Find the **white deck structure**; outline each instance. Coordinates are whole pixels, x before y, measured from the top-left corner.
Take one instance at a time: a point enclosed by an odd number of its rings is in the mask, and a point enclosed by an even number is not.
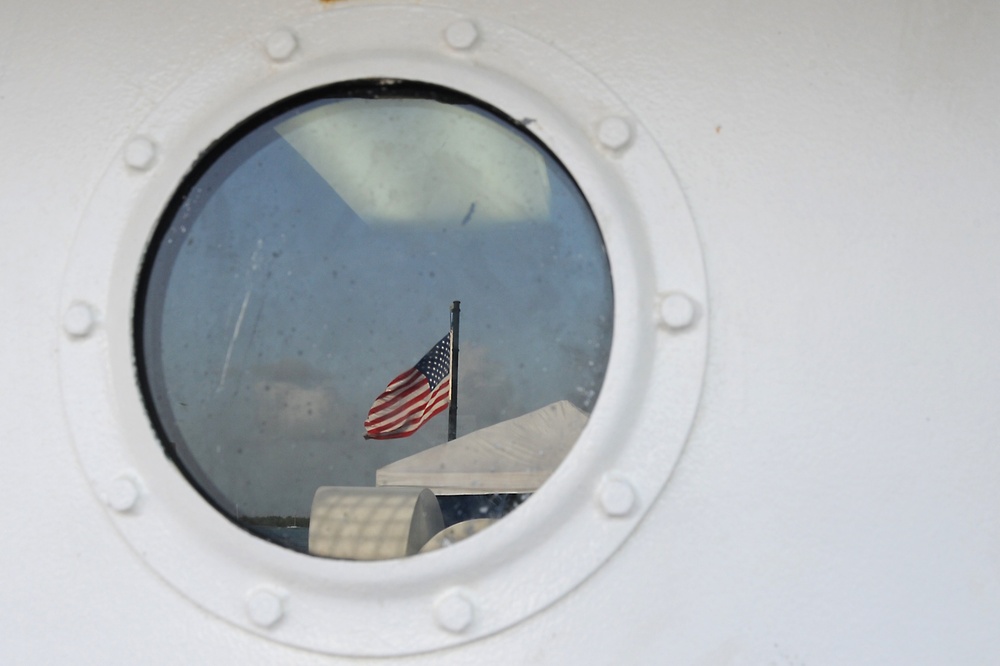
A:
[[[376,471],[376,486],[409,486],[430,488],[436,495],[445,495],[534,492],[547,479],[568,453],[586,424],[588,416],[565,399],[519,417],[484,428],[385,466]]]

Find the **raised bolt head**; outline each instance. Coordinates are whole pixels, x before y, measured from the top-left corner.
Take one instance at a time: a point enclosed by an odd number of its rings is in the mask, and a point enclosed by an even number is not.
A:
[[[88,336],[93,330],[95,319],[92,309],[87,305],[83,303],[74,303],[67,310],[64,315],[63,324],[65,332],[73,337],[80,338]]]
[[[606,479],[601,485],[598,491],[598,501],[605,514],[611,517],[623,517],[628,515],[632,510],[635,504],[635,491],[629,483],[622,479]]]
[[[135,480],[127,476],[121,476],[112,481],[107,487],[106,498],[107,505],[114,510],[122,513],[130,511],[135,507],[140,496],[140,490]]]
[[[124,160],[127,166],[135,170],[144,171],[151,167],[156,157],[156,146],[148,137],[138,136],[131,139],[125,147]]]
[[[296,36],[291,32],[282,28],[270,34],[266,40],[265,47],[268,56],[274,61],[278,62],[287,60],[296,50],[298,46],[298,42]]]
[[[453,633],[461,633],[468,629],[474,618],[474,606],[465,594],[458,590],[454,590],[446,593],[438,599],[434,607],[434,613],[435,619],[441,628]]]
[[[247,598],[246,609],[248,616],[253,623],[263,628],[269,628],[276,624],[283,616],[284,612],[283,601],[275,592],[265,589],[258,589],[250,592]]]
[[[458,50],[467,50],[473,46],[477,40],[479,35],[477,27],[472,21],[466,20],[459,20],[449,25],[444,32],[444,37],[447,44],[452,48]]]
[[[662,322],[669,328],[675,330],[682,330],[692,325],[695,319],[696,311],[694,302],[684,294],[674,293],[666,296],[661,302],[660,313]]]
[[[620,117],[608,117],[601,121],[598,126],[597,137],[600,143],[606,148],[613,150],[619,150],[627,146],[631,140],[632,136],[632,129],[628,121]]]

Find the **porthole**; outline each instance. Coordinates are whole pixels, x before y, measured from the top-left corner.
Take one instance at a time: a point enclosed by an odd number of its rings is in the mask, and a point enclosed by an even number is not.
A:
[[[388,559],[437,548],[478,532],[532,496],[567,454],[585,425],[602,386],[611,344],[614,301],[607,255],[591,209],[569,172],[524,126],[476,99],[442,87],[404,81],[362,80],[309,90],[272,105],[241,123],[204,154],[173,196],[148,247],[136,299],[135,346],[144,402],[167,455],[208,502],[242,529],[293,550],[344,559]]]
[[[237,43],[224,39],[142,117],[122,128],[120,149],[89,196],[63,279],[58,357],[63,405],[82,473],[119,539],[135,553],[139,562],[202,611],[268,639],[321,653],[360,657],[397,657],[457,646],[515,626],[564,598],[613,558],[657,501],[695,424],[707,354],[709,310],[699,243],[681,189],[659,145],[636,111],[587,69],[553,45],[495,20],[424,5],[338,5],[326,12],[312,13]],[[501,521],[475,518],[429,542],[433,548],[466,536],[460,543],[415,556],[362,561],[347,554],[313,557],[268,542],[281,536],[250,533],[231,495],[198,485],[205,470],[185,466],[184,453],[171,445],[153,403],[156,370],[141,354],[148,333],[141,330],[152,304],[154,262],[169,237],[167,213],[182,209],[181,194],[260,126],[303,104],[323,104],[323,99],[370,98],[361,89],[386,85],[391,97],[439,102],[489,118],[566,169],[600,227],[599,239],[613,278],[613,334],[586,424],[571,451],[539,488]],[[460,367],[469,359],[483,310],[465,294],[446,293],[409,327],[419,328],[394,362],[378,356],[352,436],[363,436],[365,412],[391,379],[411,368],[448,333],[451,302],[461,300]],[[391,451],[395,454],[448,422],[441,412],[410,438],[359,441],[355,451]],[[270,375],[299,398],[322,385],[320,377],[291,373]],[[234,381],[240,341],[253,327],[254,293],[250,294],[221,395]],[[448,500],[422,483],[388,503],[415,506]],[[473,380],[459,390],[458,436],[482,425],[463,422],[463,395]],[[291,54],[271,50],[272,36],[295,47]],[[204,366],[218,388],[223,365]],[[281,415],[295,416],[303,402],[292,399]],[[455,206],[459,227],[472,206]],[[363,495],[369,487],[328,485]],[[232,307],[236,320],[243,306],[244,289]],[[466,227],[486,210],[477,205]],[[262,406],[251,418],[269,416]],[[454,41],[455,33],[476,39]]]

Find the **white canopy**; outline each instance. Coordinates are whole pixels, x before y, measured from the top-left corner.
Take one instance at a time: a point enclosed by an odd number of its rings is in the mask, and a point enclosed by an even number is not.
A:
[[[560,401],[513,419],[485,428],[387,465],[376,471],[376,486],[416,486],[429,488],[437,495],[504,493],[524,493],[536,491],[562,461],[586,425],[587,415],[567,401]]]

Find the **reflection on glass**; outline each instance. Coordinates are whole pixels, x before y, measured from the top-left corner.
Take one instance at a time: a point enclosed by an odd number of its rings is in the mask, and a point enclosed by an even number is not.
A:
[[[320,91],[270,110],[237,129],[197,165],[166,212],[148,253],[136,319],[139,371],[148,408],[169,455],[208,501],[247,530],[291,548],[320,555],[369,552],[411,554],[453,542],[477,531],[527,498],[559,464],[585,424],[603,380],[611,338],[612,292],[607,260],[596,221],[570,176],[531,136],[466,97],[427,86],[380,84]],[[448,409],[404,437],[366,440],[365,422],[374,400],[449,332],[451,302],[461,301],[456,440],[448,442]],[[343,539],[406,539],[401,549],[383,544],[344,547]],[[401,511],[411,511],[410,533],[400,527]],[[331,524],[334,515],[349,516],[350,523]]]

